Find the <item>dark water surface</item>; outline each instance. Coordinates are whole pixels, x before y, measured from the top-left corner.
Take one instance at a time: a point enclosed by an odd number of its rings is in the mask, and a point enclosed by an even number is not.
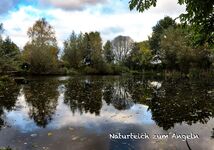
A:
[[[210,80],[202,80],[192,81],[184,79],[145,79],[142,77],[133,76],[129,77],[96,77],[86,76],[84,77],[51,77],[29,78],[29,84],[21,85],[5,85],[5,89],[0,92],[0,147],[4,147],[8,146],[15,150],[99,150],[157,150],[214,150],[214,81]],[[145,139],[138,139],[130,138],[131,135],[147,135]],[[159,134],[159,139],[154,139],[155,134]],[[121,135],[125,135],[120,139],[116,139]],[[185,135],[190,138],[185,140]],[[110,135],[116,137],[110,139]]]

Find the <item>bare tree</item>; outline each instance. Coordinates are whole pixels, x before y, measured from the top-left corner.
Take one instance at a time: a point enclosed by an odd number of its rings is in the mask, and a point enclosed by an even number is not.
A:
[[[113,39],[111,43],[112,43],[113,51],[113,52],[115,56],[115,61],[117,62],[121,62],[125,60],[128,56],[129,55],[133,45],[134,41],[128,36],[117,36],[117,37]]]

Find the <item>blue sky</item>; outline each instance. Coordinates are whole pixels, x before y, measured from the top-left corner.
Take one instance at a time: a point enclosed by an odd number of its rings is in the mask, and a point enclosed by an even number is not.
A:
[[[124,35],[129,36],[135,41],[142,41],[148,39],[148,37],[152,32],[152,28],[157,22],[165,16],[170,16],[174,18],[180,14],[185,11],[185,7],[177,4],[177,0],[159,0],[156,7],[152,8],[145,12],[141,13],[134,11],[129,11],[128,4],[129,0],[0,0],[0,22],[4,24],[5,32],[4,36],[9,36],[21,49],[25,45],[28,40],[27,33],[28,28],[32,26],[37,19],[44,17],[54,27],[59,46],[62,47],[63,45],[63,41],[68,38],[68,37],[73,30],[77,33],[81,32],[100,31],[103,41],[110,40],[119,35]]]

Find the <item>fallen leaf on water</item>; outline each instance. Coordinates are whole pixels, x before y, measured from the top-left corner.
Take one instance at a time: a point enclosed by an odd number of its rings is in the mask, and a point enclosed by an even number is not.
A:
[[[48,134],[48,136],[52,136],[53,135],[50,131]]]
[[[70,128],[69,126],[69,130],[72,131],[75,129],[71,127]]]
[[[78,137],[73,137],[72,139],[73,141],[78,139]]]
[[[81,138],[80,141],[82,142],[86,140],[86,138]]]
[[[34,144],[32,144],[33,149],[34,148],[38,148],[38,145]]]
[[[36,134],[31,134],[31,137],[36,137],[38,135]]]

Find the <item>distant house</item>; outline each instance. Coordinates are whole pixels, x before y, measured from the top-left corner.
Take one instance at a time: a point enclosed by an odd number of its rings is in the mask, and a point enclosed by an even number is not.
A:
[[[155,55],[150,62],[151,64],[155,65],[162,64],[161,58],[160,55]]]

